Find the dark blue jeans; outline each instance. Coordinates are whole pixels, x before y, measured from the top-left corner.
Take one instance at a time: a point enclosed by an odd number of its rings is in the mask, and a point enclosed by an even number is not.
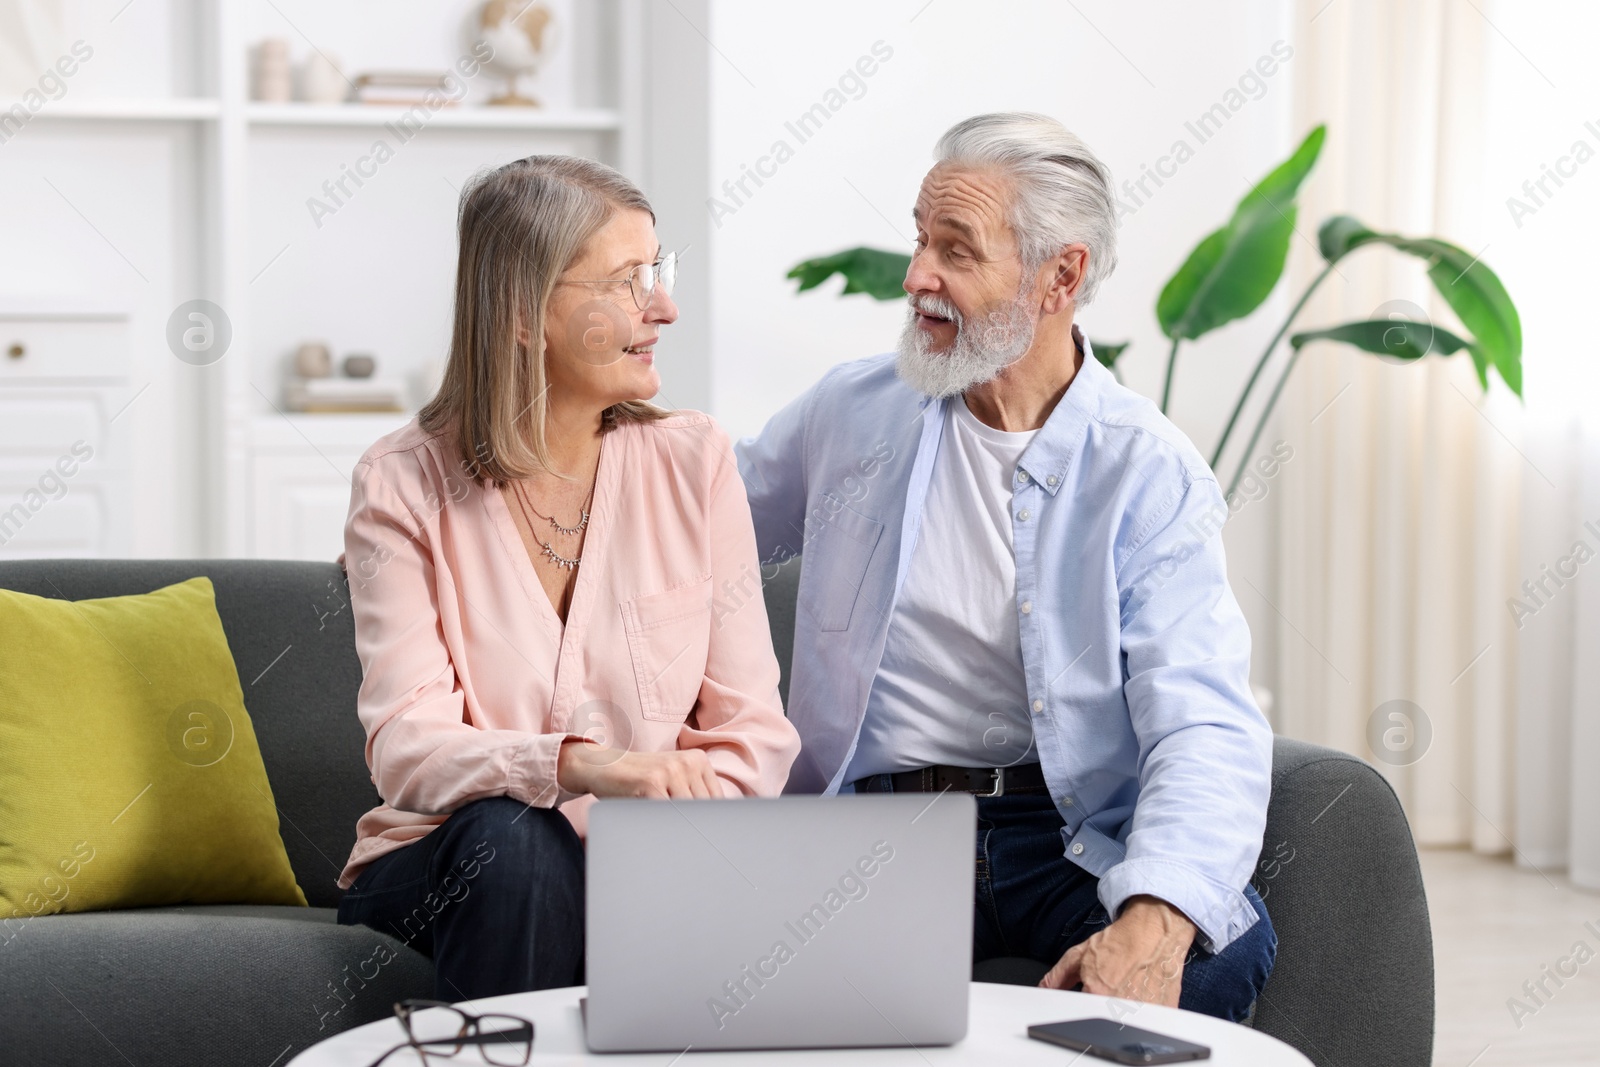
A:
[[[1054,966],[1069,948],[1109,925],[1109,917],[1097,897],[1098,879],[1063,856],[1062,819],[1048,796],[1008,796],[978,799],[974,964],[990,958],[1022,956]],[[1179,1007],[1236,1022],[1246,1019],[1272,968],[1277,942],[1264,905],[1252,886],[1245,893],[1261,919],[1218,955],[1193,946],[1185,959]]]
[[[467,803],[422,838],[378,858],[362,871],[340,902],[337,919],[340,924],[361,924],[391,935],[434,960],[436,1000],[458,1001],[523,991],[583,984],[585,850],[567,818],[553,809],[532,808],[505,796]]]

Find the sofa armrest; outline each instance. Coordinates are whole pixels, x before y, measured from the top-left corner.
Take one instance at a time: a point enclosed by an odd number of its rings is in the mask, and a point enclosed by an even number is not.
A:
[[[1431,1063],[1434,1021],[1434,973],[1430,922],[1419,862],[1406,817],[1390,785],[1376,769],[1356,757],[1323,747],[1281,737],[1275,739],[1272,793],[1262,854],[1253,881],[1263,896],[1278,937],[1277,962],[1255,1010],[1254,1027],[1297,1047],[1320,1067],[1372,1067]]]
[[[0,1062],[90,1067],[127,1063],[193,1067],[283,1064],[314,1043],[360,1024],[391,1017],[395,1000],[435,996],[432,960],[392,937],[363,926],[336,924],[333,909],[255,906],[192,906],[46,915],[19,921],[12,940],[0,947]]]

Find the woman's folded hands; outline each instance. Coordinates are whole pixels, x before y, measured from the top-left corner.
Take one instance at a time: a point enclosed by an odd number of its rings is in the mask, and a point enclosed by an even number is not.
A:
[[[725,792],[705,752],[697,749],[656,752],[635,752],[595,744],[578,737],[571,737],[563,742],[558,759],[557,774],[559,785],[570,792],[605,797],[633,797],[691,799],[725,797]]]

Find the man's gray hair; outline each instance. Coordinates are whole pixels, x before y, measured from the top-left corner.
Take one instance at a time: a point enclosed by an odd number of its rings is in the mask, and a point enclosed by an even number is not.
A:
[[[937,163],[1001,170],[1012,182],[1010,223],[1019,240],[1025,271],[1031,275],[1069,244],[1081,243],[1088,248],[1088,267],[1075,301],[1080,308],[1091,302],[1101,281],[1110,275],[1116,264],[1116,213],[1110,171],[1079,138],[1054,119],[1038,113],[1010,112],[977,115],[955,124],[939,139],[934,152]]]

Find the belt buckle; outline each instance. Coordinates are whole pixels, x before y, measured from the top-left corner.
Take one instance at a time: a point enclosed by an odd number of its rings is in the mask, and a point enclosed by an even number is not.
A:
[[[995,786],[991,792],[974,794],[984,798],[1005,796],[1004,784],[1005,768],[993,768],[989,770]]]

